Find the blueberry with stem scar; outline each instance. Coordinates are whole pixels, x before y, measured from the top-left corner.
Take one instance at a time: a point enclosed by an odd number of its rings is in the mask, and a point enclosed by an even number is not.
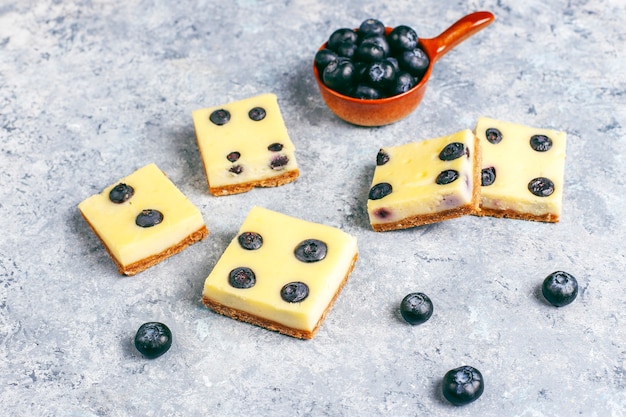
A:
[[[361,23],[359,27],[358,35],[362,38],[373,36],[382,36],[385,32],[385,28],[384,24],[380,21],[376,19],[372,18],[368,18]]]
[[[410,293],[404,297],[400,305],[400,311],[403,318],[409,323],[413,325],[421,324],[427,321],[433,314],[433,304],[430,298],[425,294],[417,292],[415,293]]]
[[[475,368],[471,366],[464,366],[450,370],[446,373],[443,379],[442,386],[442,392],[445,398],[453,404],[459,406],[468,404],[478,399],[482,394],[484,390],[484,382],[482,374]]]
[[[264,108],[260,107],[254,107],[254,108],[250,110],[248,114],[250,119],[254,121],[259,121],[263,120],[266,116],[266,112]]]
[[[243,249],[250,250],[256,250],[260,248],[263,244],[263,239],[261,235],[255,232],[242,232],[238,237],[238,241],[240,245]]]
[[[561,307],[570,304],[576,299],[578,292],[578,283],[575,277],[568,273],[563,271],[556,271],[546,277],[542,285],[542,293],[545,299],[551,304],[557,307]]]
[[[418,45],[418,36],[415,30],[408,26],[404,25],[394,27],[388,36],[389,43],[392,50],[397,51],[404,51],[411,50],[415,49]]]
[[[135,221],[136,225],[145,228],[152,227],[159,224],[163,221],[164,216],[160,211],[153,209],[145,209],[140,212],[136,217]]]
[[[532,149],[538,152],[545,152],[551,149],[553,144],[551,139],[544,135],[533,135],[530,140],[530,145]]]
[[[165,324],[158,322],[147,322],[139,328],[134,339],[134,344],[137,350],[147,358],[152,359],[159,357],[168,351],[172,343],[172,334],[169,328]]]
[[[295,257],[299,260],[306,263],[317,262],[322,260],[326,257],[327,251],[327,244],[317,239],[307,239],[302,242],[295,248],[294,253]]]
[[[232,287],[240,289],[246,289],[250,288],[254,286],[256,282],[256,277],[254,273],[250,268],[246,267],[238,267],[229,272],[229,283]]]
[[[528,185],[528,190],[534,195],[540,197],[547,197],[553,194],[555,190],[555,186],[553,182],[549,179],[544,177],[538,177],[530,181]]]
[[[285,301],[291,303],[297,303],[302,301],[307,298],[309,294],[309,290],[308,286],[304,283],[300,282],[292,282],[285,285],[281,290],[281,298]]]

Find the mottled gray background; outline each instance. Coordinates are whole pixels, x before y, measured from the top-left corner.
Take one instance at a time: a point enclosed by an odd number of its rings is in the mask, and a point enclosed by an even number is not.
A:
[[[626,228],[624,219],[626,92],[626,6],[622,0],[525,0],[420,1],[242,0],[230,2],[205,1],[3,0],[0,4],[0,402],[7,415],[36,416],[476,416],[622,416],[626,407]],[[481,115],[568,132],[564,217],[558,224],[469,217],[405,231],[376,233],[370,230],[365,205],[378,148],[447,134],[472,126]],[[319,334],[311,341],[297,340],[216,315],[199,303],[204,280],[253,204],[338,227],[359,237],[361,260]],[[498,18],[492,25],[447,54],[437,64],[422,105],[408,119],[383,128],[358,128],[340,121],[327,110],[317,92],[310,68],[315,50],[335,28],[356,26],[365,18],[376,17],[388,25],[411,24],[423,38],[434,37],[460,17],[475,10],[491,10]],[[200,243],[135,277],[121,277],[75,207],[80,201],[148,162],[155,162],[202,211],[212,235]],[[191,111],[265,92],[277,93],[299,159],[301,178],[291,185],[220,198],[208,194],[192,126]],[[465,363],[481,369],[487,383],[483,398],[469,406],[455,409],[440,396],[440,380],[447,370]],[[144,321],[161,320],[173,329],[175,343],[166,355],[149,362],[131,346],[135,331]],[[581,292],[574,304],[558,310],[544,303],[539,288],[544,276],[560,268],[577,276]],[[434,300],[435,312],[429,323],[412,328],[399,318],[398,303],[410,291],[424,291]]]

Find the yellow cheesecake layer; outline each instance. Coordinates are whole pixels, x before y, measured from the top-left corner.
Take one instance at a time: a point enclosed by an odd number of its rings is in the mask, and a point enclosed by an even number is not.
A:
[[[482,214],[500,217],[508,217],[555,222],[559,220],[561,214],[564,183],[564,172],[566,144],[566,132],[537,128],[481,117],[476,124],[475,133],[481,143],[482,155],[482,170],[495,170],[495,181],[491,184],[481,186],[481,206]],[[529,184],[537,178],[547,178],[555,185],[536,195],[529,190]],[[536,135],[548,137],[551,143],[548,150],[538,151],[531,146],[531,138]],[[498,132],[492,132],[488,140],[488,129],[496,129]]]
[[[477,207],[476,186],[477,173],[475,164],[479,156],[474,135],[467,129],[450,135],[381,149],[378,156],[367,206],[371,225],[376,230],[385,230],[384,225],[388,224],[398,228],[409,227],[441,220],[438,214],[446,213],[446,218],[456,217],[467,214],[467,210],[456,211],[464,207],[471,211]],[[451,160],[442,160],[439,155],[445,147],[454,143],[462,144],[465,150],[463,155]],[[459,175],[456,179],[446,184],[437,184],[437,178],[445,171],[454,171]],[[384,197],[377,196],[375,188],[388,183],[391,191]],[[382,163],[381,158],[385,158],[386,162]],[[403,223],[404,219],[412,219]]]
[[[106,188],[101,194],[94,195],[81,202],[78,207],[83,216],[120,266],[129,265],[163,252],[185,240],[195,232],[206,228],[201,212],[187,199],[155,164],[149,164]],[[162,222],[151,227],[141,227],[136,224],[136,216],[145,209],[159,210],[163,215]],[[115,203],[110,200],[109,193],[120,182],[132,186],[134,193],[126,202]]]
[[[307,338],[312,336],[343,285],[354,264],[358,252],[356,238],[336,228],[302,220],[256,206],[251,209],[238,234],[229,245],[206,280],[203,292],[203,301],[210,307],[215,304],[227,307],[230,315],[236,318],[247,317],[246,321],[261,325],[265,322],[278,323],[273,329],[288,334]],[[304,263],[295,257],[294,252],[298,244],[308,239],[317,239],[327,244],[326,258],[317,262]],[[229,273],[237,267],[249,267],[256,275],[256,283],[250,288],[235,288],[229,282]],[[286,302],[281,296],[281,288],[291,282],[302,282],[308,286],[309,294],[302,302]],[[255,250],[247,250],[240,245],[238,237],[245,232],[254,232],[262,236],[262,246]],[[282,331],[294,328],[309,336],[300,336],[298,332]]]
[[[273,94],[264,94],[223,105],[197,110],[192,113],[197,141],[205,169],[210,191],[216,195],[231,194],[246,191],[255,186],[276,186],[295,180],[299,174],[295,154],[295,148],[289,136],[278,105],[277,97]],[[219,109],[229,113],[229,120],[221,125],[211,121],[211,114]],[[253,120],[248,113],[256,107],[265,110],[265,116],[260,120]]]

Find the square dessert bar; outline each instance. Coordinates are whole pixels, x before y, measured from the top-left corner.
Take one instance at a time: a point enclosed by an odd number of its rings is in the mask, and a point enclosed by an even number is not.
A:
[[[200,211],[187,199],[155,164],[149,164],[105,189],[100,194],[94,195],[81,202],[78,207],[83,217],[101,241],[117,266],[121,274],[134,275],[181,251],[190,245],[206,237],[208,232]]]
[[[270,187],[282,185],[296,180],[299,173],[294,153],[295,149],[290,139],[278,105],[277,98],[274,94],[264,94],[228,104],[197,110],[192,113],[195,129],[197,142],[206,173],[210,193],[214,195],[225,195],[246,192],[255,187]]]
[[[564,172],[566,141],[566,133],[548,129],[540,129],[483,117],[478,120],[475,130],[475,135],[481,143],[482,155],[482,181],[480,205],[481,210],[478,214],[482,215],[549,222],[558,222],[561,216],[564,181]]]
[[[354,268],[358,256],[357,239],[334,227],[313,223],[255,206],[250,211],[236,236],[226,249],[205,281],[203,293],[203,303],[215,312],[297,338],[308,339],[313,338]]]
[[[374,231],[386,231],[407,228],[436,222],[475,213],[478,209],[480,182],[480,154],[478,143],[470,130],[466,129],[450,135],[381,149],[378,154],[367,206],[371,225]]]

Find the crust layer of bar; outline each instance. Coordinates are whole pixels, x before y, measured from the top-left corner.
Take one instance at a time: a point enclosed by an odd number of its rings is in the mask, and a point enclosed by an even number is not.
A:
[[[104,247],[117,267],[120,274],[131,276],[141,272],[180,252],[190,245],[203,239],[210,234],[205,224],[199,229],[189,235],[183,240],[159,253],[153,255],[128,265],[121,264],[115,257],[96,230],[85,216],[81,213],[82,216]]]
[[[212,195],[219,196],[237,194],[247,192],[257,187],[261,188],[270,187],[276,187],[290,183],[296,180],[299,175],[299,170],[297,169],[286,172],[279,176],[263,179],[261,180],[229,185],[218,187],[211,187],[209,182],[209,190]]]
[[[479,211],[474,215],[481,216],[489,216],[499,218],[507,218],[511,219],[524,220],[544,222],[552,222],[552,223],[560,221],[560,216],[553,213],[546,213],[541,215],[537,215],[530,213],[525,213],[512,210],[499,210],[481,207]]]

